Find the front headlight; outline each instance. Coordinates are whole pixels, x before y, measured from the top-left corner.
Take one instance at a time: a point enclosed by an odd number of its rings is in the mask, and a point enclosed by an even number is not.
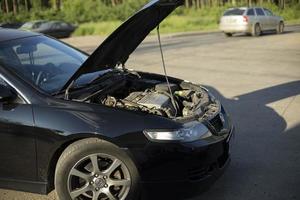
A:
[[[212,135],[211,133],[204,124],[197,122],[193,122],[185,124],[183,128],[176,130],[169,131],[167,130],[145,130],[144,133],[148,139],[156,141],[174,141],[189,142],[209,137]]]

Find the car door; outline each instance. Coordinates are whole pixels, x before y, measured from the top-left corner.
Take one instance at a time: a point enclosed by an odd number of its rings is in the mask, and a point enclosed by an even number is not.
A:
[[[265,8],[264,7],[264,11],[266,15],[266,16],[268,19],[269,26],[268,24],[269,29],[273,29],[272,30],[276,29],[278,24],[277,17],[275,16],[274,15],[271,11]]]
[[[50,22],[48,22],[43,25],[43,29],[42,32],[47,35],[54,37],[56,37],[57,33],[57,28],[56,23]]]
[[[58,22],[54,23],[53,23],[51,27],[51,32],[53,37],[60,38],[61,36],[62,34],[63,36],[64,30],[62,28],[60,23]]]
[[[36,180],[36,151],[34,131],[33,127],[34,123],[33,121],[32,106],[25,101],[7,81],[5,81],[2,74],[0,74],[0,84],[3,92],[3,87],[9,88],[15,92],[19,96],[12,102],[5,102],[1,99],[0,106],[0,162],[1,160],[0,169],[0,185],[5,183],[5,186],[9,186],[11,182],[14,182],[15,180],[22,181],[32,181]]]
[[[264,12],[262,8],[255,8],[255,9],[257,16],[257,21],[258,21],[260,25],[262,30],[265,31],[263,30],[267,30],[269,29],[269,25],[267,17],[266,17]]]
[[[65,37],[69,37],[72,32],[73,28],[70,24],[63,22],[60,23],[62,35],[60,36]]]
[[[246,15],[248,16],[248,20],[252,27],[255,23],[256,21],[256,16],[255,12],[253,8],[249,8],[247,11]]]

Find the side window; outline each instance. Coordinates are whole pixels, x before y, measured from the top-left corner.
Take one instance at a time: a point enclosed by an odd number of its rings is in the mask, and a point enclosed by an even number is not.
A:
[[[5,57],[6,59],[4,52],[0,50],[0,64],[5,62]]]
[[[0,85],[3,86],[8,87],[7,83],[0,77]]]
[[[273,13],[269,10],[264,8],[264,11],[267,16],[273,16]]]
[[[260,8],[255,8],[256,12],[258,16],[265,16],[264,11]]]
[[[255,16],[254,9],[249,9],[247,12],[247,16]]]
[[[0,75],[0,85],[5,87],[9,88],[17,93],[14,88],[12,88]],[[19,104],[25,104],[25,102],[22,97],[18,94],[18,95],[15,101],[14,102],[14,103]]]
[[[61,23],[61,28],[64,28],[65,29],[70,27],[69,24],[65,23]]]
[[[61,27],[60,23],[56,23],[55,24],[54,23],[52,27],[54,28],[52,29],[60,29]]]
[[[0,51],[0,64],[8,65],[12,66],[16,66],[20,64],[19,60],[15,53],[14,53],[13,49],[9,48],[1,48]]]

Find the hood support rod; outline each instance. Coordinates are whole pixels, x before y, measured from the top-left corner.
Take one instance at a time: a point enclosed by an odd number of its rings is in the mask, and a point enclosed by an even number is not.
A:
[[[174,98],[170,85],[167,73],[165,62],[164,56],[162,48],[161,40],[160,31],[160,27],[158,24],[157,29],[157,33],[159,45],[161,56],[162,62],[164,73],[168,87],[172,103],[174,107],[176,112],[175,113],[174,119],[177,115],[177,108]]]
[[[67,100],[69,100],[69,92],[70,90],[73,86],[75,82],[75,80],[73,80],[68,87],[67,87],[65,91],[65,95],[64,99]]]

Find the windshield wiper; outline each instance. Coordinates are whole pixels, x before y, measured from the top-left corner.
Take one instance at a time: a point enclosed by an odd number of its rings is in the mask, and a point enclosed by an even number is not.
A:
[[[103,74],[101,74],[94,78],[88,82],[79,86],[73,87],[77,84],[74,84],[78,81],[74,80],[72,81],[66,89],[62,90],[60,90],[51,94],[53,96],[62,95],[63,93],[65,101],[70,99],[70,93],[71,89],[73,93],[74,89],[75,90],[81,89],[86,87],[90,87],[91,86],[99,83],[108,79],[112,74],[119,73],[120,71],[121,70],[115,71],[117,70],[111,70]]]

